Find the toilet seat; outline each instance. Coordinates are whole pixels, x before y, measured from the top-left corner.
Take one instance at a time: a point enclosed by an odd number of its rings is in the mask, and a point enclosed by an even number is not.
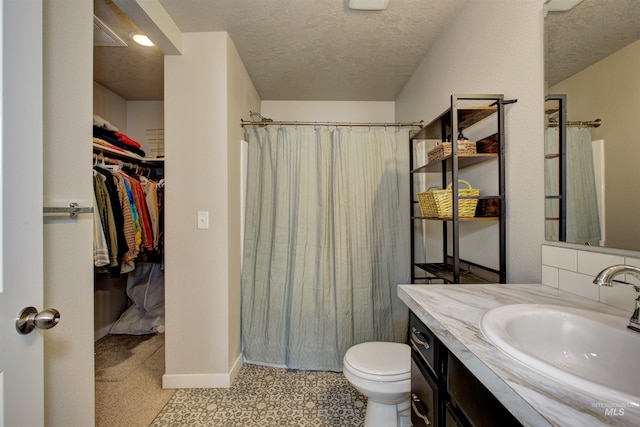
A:
[[[349,369],[353,374],[361,378],[374,381],[388,382],[399,381],[410,379],[410,347],[405,344],[389,342],[368,342],[352,346],[346,353],[344,359],[345,367]]]

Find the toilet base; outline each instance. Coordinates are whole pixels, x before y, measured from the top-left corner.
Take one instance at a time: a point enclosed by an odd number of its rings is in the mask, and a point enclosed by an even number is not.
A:
[[[407,417],[404,407],[408,401],[397,404],[385,404],[377,402],[374,402],[369,399],[367,404],[365,416],[364,427],[378,427],[382,426],[389,427],[406,427],[411,426],[410,415]]]
[[[397,405],[398,415],[398,427],[410,427],[413,425],[411,419],[411,408],[410,399],[405,400],[407,401],[402,402]]]

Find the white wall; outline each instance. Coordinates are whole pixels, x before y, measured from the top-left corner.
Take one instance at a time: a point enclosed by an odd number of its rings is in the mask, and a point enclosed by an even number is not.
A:
[[[339,101],[261,101],[262,115],[275,121],[313,121],[377,123],[395,122],[395,102]],[[248,117],[242,117],[248,121]],[[254,120],[259,119],[254,116]]]
[[[239,310],[240,220],[240,147],[241,131],[237,130],[241,111],[259,110],[259,98],[226,33],[188,33],[183,35],[183,55],[165,57],[165,121],[166,153],[165,170],[169,183],[166,192],[166,274],[165,278],[166,340],[166,372],[162,380],[165,387],[228,387],[240,362]],[[196,228],[197,211],[209,211],[209,228],[201,231]]]
[[[45,306],[58,309],[61,314],[60,324],[45,333],[45,426],[88,426],[94,424],[94,356],[93,303],[93,216],[81,213],[76,220],[54,215],[44,220],[44,298]],[[73,201],[82,206],[92,206],[93,197],[91,164],[92,82],[92,34],[90,25],[77,25],[92,21],[93,9],[91,2],[44,2],[44,119],[45,123],[44,144],[44,206],[63,206]]]
[[[543,74],[543,27],[542,0],[484,0],[467,2],[458,15],[444,30],[396,101],[396,121],[431,120],[449,107],[451,94],[504,94],[507,99],[518,98],[518,103],[506,107],[506,130],[507,242],[507,282],[535,283],[540,281],[540,246],[544,239],[543,206],[543,114],[544,87]],[[478,256],[489,251],[486,247],[497,248],[497,243],[487,241],[498,233],[487,234],[486,229],[481,229],[468,240],[473,255]]]

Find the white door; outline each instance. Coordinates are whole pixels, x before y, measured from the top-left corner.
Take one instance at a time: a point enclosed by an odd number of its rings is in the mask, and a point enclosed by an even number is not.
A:
[[[43,132],[42,39],[42,0],[0,0],[1,69],[0,90],[2,100],[0,116],[0,171],[0,217],[0,271],[0,427],[26,426],[35,427],[44,425],[43,351],[43,331],[36,330],[27,335],[19,335],[15,326],[17,312],[30,305],[42,311],[43,291],[42,149]]]

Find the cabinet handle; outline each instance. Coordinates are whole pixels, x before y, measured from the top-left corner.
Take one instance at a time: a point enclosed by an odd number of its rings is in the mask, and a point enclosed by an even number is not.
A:
[[[421,337],[422,335],[423,334],[414,327],[412,327],[411,333],[411,337],[412,341],[423,346],[427,350],[431,348],[429,344],[426,340],[418,338],[419,334]]]
[[[419,404],[423,407],[426,407],[416,395],[412,393],[412,397],[411,402],[412,409],[415,415],[422,419],[425,423],[426,425],[430,425],[430,422],[426,415],[421,413],[419,409],[417,408],[417,404]]]

